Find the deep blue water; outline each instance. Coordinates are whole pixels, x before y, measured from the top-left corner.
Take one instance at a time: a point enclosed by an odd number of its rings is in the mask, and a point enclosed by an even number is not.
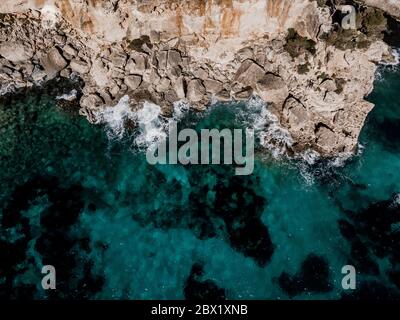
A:
[[[5,99],[0,103],[0,218],[0,296],[8,298],[169,299],[198,298],[261,299],[285,299],[398,298],[400,293],[400,196],[400,101],[400,70],[386,68],[369,99],[377,105],[370,115],[361,137],[361,151],[342,166],[335,166],[332,161],[318,161],[312,165],[300,160],[278,160],[268,156],[268,151],[258,149],[254,173],[249,176],[235,176],[232,166],[216,166],[148,165],[144,154],[132,144],[138,132],[127,129],[123,138],[108,137],[109,129],[103,125],[91,125],[74,111],[66,111],[55,100],[56,94],[69,92],[58,83]],[[220,104],[213,107],[204,115],[187,112],[179,125],[200,128],[245,127],[259,117],[260,110],[243,104]],[[45,291],[41,288],[41,266],[54,265],[57,271],[57,290]],[[341,268],[348,264],[354,265],[357,271],[357,290],[343,291]]]

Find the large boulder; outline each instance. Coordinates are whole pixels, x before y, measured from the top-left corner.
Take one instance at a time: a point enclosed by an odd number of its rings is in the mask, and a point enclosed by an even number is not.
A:
[[[287,87],[283,79],[278,76],[271,74],[266,74],[256,83],[256,91],[259,96],[266,102],[273,103],[277,105],[282,105],[282,104],[288,96],[289,92]]]
[[[103,88],[107,86],[109,82],[108,71],[108,70],[101,59],[97,58],[98,59],[94,60],[92,66],[90,70],[90,75],[95,83],[99,88]],[[74,65],[74,69],[77,70],[77,66]]]
[[[68,65],[66,60],[64,58],[60,53],[58,49],[54,47],[54,48],[50,49],[47,54],[42,55],[40,61],[47,75],[47,79],[52,79],[62,70]]]
[[[144,56],[142,54],[138,53],[133,53],[135,54],[131,54],[131,57],[126,64],[125,69],[125,71],[129,73],[130,74],[143,74],[143,73],[146,69],[146,60]]]
[[[171,67],[179,66],[182,62],[182,60],[180,52],[175,50],[169,50],[168,53],[168,66]]]
[[[127,87],[132,91],[137,89],[140,85],[142,81],[142,77],[139,75],[130,75],[125,77],[124,81]]]
[[[316,129],[316,142],[317,146],[323,150],[324,152],[331,153],[335,151],[337,147],[338,138],[334,131],[333,131],[329,128],[327,126],[321,125]]]
[[[206,93],[206,90],[201,80],[199,79],[193,79],[188,83],[187,90],[187,99],[191,102],[200,102],[204,97]]]
[[[19,41],[12,42],[10,41],[3,41],[5,42],[0,43],[0,55],[4,57],[6,59],[14,63],[23,62],[24,62],[32,58],[34,54],[34,52],[30,45]]]
[[[88,73],[90,69],[88,64],[84,61],[83,60],[73,59],[70,64],[70,68],[75,72],[79,74],[86,74]]]
[[[80,104],[81,108],[89,110],[92,110],[97,108],[103,104],[103,102],[101,98],[98,95],[94,94],[87,94],[89,95],[84,95],[80,100]]]
[[[248,59],[243,62],[236,73],[234,80],[236,83],[240,84],[244,87],[245,87],[249,86],[254,88],[257,83],[258,82],[263,78],[265,74],[265,70],[260,66],[253,61]]]
[[[205,87],[207,92],[212,93],[210,94],[215,94],[223,90],[223,86],[222,82],[221,82],[217,80],[210,79],[206,79],[204,82]]]
[[[173,84],[173,88],[176,94],[179,99],[184,99],[186,95],[185,92],[185,86],[184,81],[182,76],[177,79],[176,80]]]
[[[295,135],[297,131],[304,130],[307,125],[309,121],[309,115],[306,109],[300,102],[293,98],[289,98],[286,102],[284,106],[284,110],[283,114],[286,120],[291,132]]]

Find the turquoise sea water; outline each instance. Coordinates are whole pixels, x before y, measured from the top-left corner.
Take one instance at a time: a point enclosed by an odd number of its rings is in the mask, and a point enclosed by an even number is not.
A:
[[[258,148],[254,173],[250,176],[237,177],[231,166],[216,166],[148,165],[144,154],[133,145],[138,133],[129,128],[121,139],[108,137],[109,127],[102,125],[92,125],[72,111],[67,112],[56,103],[55,96],[71,89],[60,83],[3,100],[0,105],[0,218],[0,296],[8,298],[171,299],[198,298],[261,299],[287,299],[398,298],[400,285],[400,196],[400,101],[400,70],[384,68],[369,99],[377,105],[369,117],[360,140],[360,152],[340,166],[331,161],[318,161],[310,165],[301,160],[275,159]],[[186,112],[179,125],[197,128],[242,128],[259,119],[261,108],[242,104],[219,104],[203,115]],[[57,289],[51,292],[41,289],[41,267],[48,264],[54,265],[57,271]],[[357,271],[357,290],[347,292],[341,288],[342,267],[348,264],[354,265]]]

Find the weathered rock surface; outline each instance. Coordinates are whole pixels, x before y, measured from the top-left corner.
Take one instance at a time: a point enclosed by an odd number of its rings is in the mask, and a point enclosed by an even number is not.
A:
[[[2,56],[9,61],[15,63],[27,61],[33,57],[33,50],[30,46],[29,44],[24,43],[20,41],[11,41],[7,42],[2,42],[0,45],[0,55]]]
[[[373,105],[363,99],[373,90],[374,76],[378,63],[392,58],[390,48],[378,38],[370,43],[348,48],[333,44],[331,36],[338,27],[333,24],[332,18],[335,8],[310,0],[256,0],[206,1],[138,0],[100,1],[60,0],[22,1],[2,0],[0,7],[0,94],[15,89],[31,86],[56,77],[80,77],[85,83],[82,93],[80,113],[95,122],[94,111],[109,105],[115,105],[122,96],[128,95],[133,105],[149,100],[167,109],[178,100],[186,100],[194,109],[203,110],[212,99],[223,101],[247,99],[256,94],[271,106],[271,111],[278,119],[281,126],[288,130],[294,141],[293,150],[299,152],[309,148],[328,156],[344,152],[354,152],[365,120]],[[400,1],[388,0],[382,1],[364,0],[367,4],[385,10],[395,17],[399,17]],[[354,32],[362,40],[364,36],[360,30]]]
[[[257,93],[264,101],[273,103],[277,105],[282,105],[286,98],[288,97],[289,93],[288,89],[284,81],[281,77],[270,74],[264,74],[263,76],[256,84]]]
[[[367,5],[372,6],[381,9],[385,11],[389,14],[395,17],[400,19],[400,2],[397,0],[361,0]]]
[[[67,61],[62,56],[57,48],[53,48],[49,50],[47,54],[43,54],[40,60],[41,64],[44,68],[45,71],[47,75],[47,79],[52,79],[62,70],[68,65]]]

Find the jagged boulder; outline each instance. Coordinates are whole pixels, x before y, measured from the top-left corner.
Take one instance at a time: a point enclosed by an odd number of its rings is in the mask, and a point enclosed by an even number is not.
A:
[[[63,69],[68,65],[66,60],[64,58],[60,53],[58,49],[54,47],[54,48],[50,49],[47,54],[42,55],[40,61],[47,75],[47,79],[52,79]]]
[[[129,89],[132,90],[132,91],[137,89],[140,85],[142,81],[142,77],[139,75],[130,75],[125,77],[124,82]]]
[[[125,66],[125,71],[130,74],[143,74],[143,73],[146,69],[146,60],[144,56],[138,53],[134,53],[136,54],[131,54],[131,57],[127,62]]]
[[[180,52],[176,50],[169,50],[168,53],[168,67],[174,67],[179,66],[182,62],[182,60]]]
[[[178,98],[179,99],[183,99],[186,97],[185,90],[185,86],[183,77],[179,77],[173,84],[173,88]]]
[[[72,70],[73,71],[79,74],[87,74],[89,71],[89,66],[86,62],[82,60],[75,59],[70,62],[70,67]]]
[[[201,80],[199,79],[193,79],[188,83],[187,90],[187,99],[191,102],[200,102],[204,97],[206,93],[206,90]]]
[[[223,90],[223,85],[220,81],[211,79],[207,79],[204,81],[204,85],[208,93],[215,94]]]
[[[244,87],[245,87],[249,86],[254,88],[259,81],[263,78],[265,74],[265,70],[260,66],[253,61],[248,59],[243,62],[236,73],[234,80],[236,83],[240,84]]]
[[[289,128],[291,132],[295,135],[297,131],[304,129],[307,124],[309,120],[309,115],[306,108],[297,100],[294,98],[289,98],[285,103],[284,108],[284,112],[283,114],[285,118]]]
[[[256,91],[259,96],[266,102],[273,103],[277,105],[282,105],[289,93],[286,85],[282,78],[273,74],[266,74],[256,83]]]
[[[316,142],[319,147],[325,152],[330,153],[332,152],[336,149],[337,139],[335,132],[328,127],[324,125],[321,125],[317,126],[315,135],[316,137]]]
[[[171,83],[170,79],[166,78],[162,78],[156,86],[156,91],[159,92],[167,92],[169,90]]]
[[[89,110],[97,109],[96,108],[103,104],[103,102],[101,98],[98,95],[94,94],[90,94],[88,95],[84,95],[80,100],[80,107]]]
[[[4,57],[6,59],[14,63],[17,63],[26,61],[32,58],[34,53],[33,49],[31,48],[29,44],[24,43],[20,41],[2,41],[0,44],[0,55]]]

